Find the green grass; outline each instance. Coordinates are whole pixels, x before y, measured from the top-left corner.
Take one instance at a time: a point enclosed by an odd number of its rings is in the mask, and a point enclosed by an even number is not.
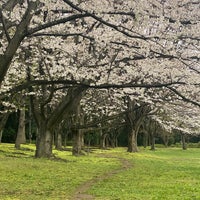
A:
[[[96,157],[91,154],[89,156],[73,157],[70,152],[66,151],[61,152],[55,151],[54,152],[59,159],[47,160],[49,159],[36,159],[33,157],[34,153],[31,149],[34,149],[33,146],[23,145],[24,150],[15,150],[14,145],[10,144],[1,144],[0,147],[0,198],[2,200],[6,200],[10,199],[15,200],[35,200],[39,199],[41,200],[50,199],[54,200],[59,199],[68,199],[75,190],[77,186],[86,181],[113,168],[117,168],[120,164],[114,159]]]
[[[125,200],[135,200],[133,199],[142,200],[173,200],[200,200],[200,149],[189,149],[186,151],[176,148],[162,149],[162,148],[155,151],[143,150],[139,153],[135,154],[131,154],[119,152],[120,156],[128,159],[133,162],[133,168],[130,169],[115,176],[108,180],[105,180],[93,186],[90,193],[96,196],[98,200],[118,200],[116,199]]]
[[[73,194],[79,185],[89,180],[120,167],[120,163],[118,159],[114,158],[109,158],[109,156],[115,156],[127,159],[133,164],[131,168],[120,172],[110,177],[95,182],[88,192],[96,197],[96,200],[149,200],[163,200],[167,199],[174,200],[200,200],[200,148],[194,148],[184,151],[179,148],[160,148],[155,151],[141,149],[139,153],[127,153],[125,148],[118,148],[106,151],[96,150],[88,156],[73,157],[69,151],[54,151],[57,159],[34,159],[34,146],[30,145],[23,145],[21,150],[15,150],[13,144],[0,144],[0,200],[26,200],[24,199],[34,200],[40,199],[41,200],[66,200]]]

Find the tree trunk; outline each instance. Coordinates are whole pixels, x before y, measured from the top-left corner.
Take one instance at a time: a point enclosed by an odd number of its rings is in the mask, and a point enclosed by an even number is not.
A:
[[[154,134],[151,134],[151,149],[150,150],[154,151],[155,149],[155,139]]]
[[[43,104],[41,105],[38,104],[38,101],[33,98],[31,98],[31,102],[32,112],[38,128],[38,132],[36,142],[36,152],[35,156],[38,158],[43,157],[50,157],[52,156],[52,152],[53,134],[51,133],[54,133],[55,129],[63,119],[63,117],[67,117],[75,113],[76,110],[84,93],[87,89],[88,88],[84,87],[80,86],[81,87],[75,87],[68,90],[67,94],[57,106],[53,111],[52,109],[51,113],[50,113],[47,106]],[[44,97],[45,99],[45,95],[44,93]]]
[[[143,120],[145,116],[149,111],[149,107],[144,105],[137,105],[136,101],[131,100],[130,97],[127,97],[127,112],[126,117],[125,119],[129,127],[129,131],[130,131],[128,135],[128,152],[137,152],[139,151],[137,145],[137,136],[139,132],[139,130],[142,124]]]
[[[84,132],[82,130],[78,130],[81,131],[81,142],[83,148],[85,144]]]
[[[63,144],[63,145],[66,149],[67,143],[69,132],[67,132],[63,134],[64,139]]]
[[[59,130],[55,132],[55,148],[58,150],[62,150],[62,134],[61,130]]]
[[[102,133],[102,135],[100,137],[100,148],[102,149],[106,149],[107,148],[106,139],[108,135],[104,133]]]
[[[113,148],[115,148],[115,143],[116,145],[115,138],[113,135],[110,140],[111,146]]]
[[[48,158],[52,156],[52,144],[53,136],[52,131],[48,129],[44,123],[40,123],[40,125],[38,129],[38,133],[36,141],[36,150],[35,157],[37,158],[46,157]]]
[[[89,149],[91,145],[91,138],[89,138],[88,141],[87,145],[88,147]]]
[[[168,147],[169,140],[169,136],[168,135],[164,135],[163,138],[163,140],[165,147]]]
[[[115,147],[118,147],[118,136],[116,136],[115,139]]]
[[[128,136],[128,150],[126,151],[131,152],[138,152],[139,151],[137,145],[137,134],[135,130],[134,130],[130,131],[130,132]]]
[[[110,133],[111,138],[110,143],[111,141],[111,147],[113,148],[118,147],[118,140],[119,132],[118,131],[114,131],[111,135]]]
[[[1,143],[1,142],[3,130],[0,130],[0,145]]]
[[[29,115],[28,128],[28,132],[29,144],[31,144],[32,140],[32,116],[31,105],[29,105]]]
[[[187,150],[187,146],[185,134],[181,134],[182,148],[183,150]]]
[[[143,145],[145,149],[148,145],[148,135],[147,131],[143,131]]]
[[[107,150],[110,144],[109,142],[110,140],[109,134],[108,133],[105,139],[105,144]]]
[[[83,135],[82,131],[78,130],[75,130],[73,133],[73,140],[72,155],[73,155],[77,156],[81,154],[81,152],[83,144]]]
[[[26,143],[25,127],[25,109],[21,109],[23,110],[20,110],[19,122],[17,136],[15,142],[15,148],[18,149],[20,148],[20,145]]]
[[[8,119],[9,115],[9,113],[4,113],[6,114],[3,114],[2,118],[0,120],[0,144],[1,142],[2,136],[4,128]]]

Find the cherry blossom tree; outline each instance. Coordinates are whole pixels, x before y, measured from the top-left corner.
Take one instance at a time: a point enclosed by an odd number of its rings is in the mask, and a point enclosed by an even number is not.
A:
[[[0,35],[1,39],[0,52],[0,77],[1,99],[5,99],[5,95],[11,95],[20,91],[31,97],[34,115],[38,126],[41,130],[39,131],[36,155],[39,157],[51,155],[51,141],[53,131],[65,115],[69,115],[80,102],[88,88],[99,89],[109,89],[114,88],[118,95],[129,94],[132,101],[139,100],[159,108],[170,116],[168,123],[164,123],[162,117],[155,116],[155,120],[170,127],[179,126],[177,119],[188,128],[187,132],[191,132],[181,110],[188,114],[192,111],[190,124],[197,130],[200,122],[199,114],[200,100],[198,95],[200,91],[199,82],[200,71],[199,60],[199,40],[198,36],[199,24],[199,2],[194,0],[175,1],[139,0],[134,1],[130,0],[125,1],[107,0],[98,1],[84,0],[61,0],[57,1],[49,0],[3,0],[0,4]]]

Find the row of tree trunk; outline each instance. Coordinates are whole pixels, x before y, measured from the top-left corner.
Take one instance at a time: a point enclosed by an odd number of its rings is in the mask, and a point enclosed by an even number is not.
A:
[[[141,106],[137,106],[134,102],[128,99],[128,110],[126,114],[126,120],[128,128],[128,152],[138,152],[137,139],[139,131],[143,131],[144,147],[146,147],[150,140],[151,150],[155,150],[155,136],[157,131],[157,127],[155,122],[146,123],[146,128],[143,124],[145,116],[148,114],[149,110],[145,105]],[[54,142],[56,149],[61,150],[63,145],[62,138],[62,127],[57,126],[57,129],[53,128],[49,128],[48,124],[48,120],[44,119],[39,114],[40,118],[38,122],[38,132],[36,142],[36,150],[35,157],[48,157],[52,156],[52,148]],[[80,155],[82,151],[84,144],[84,136],[85,132],[83,130],[74,128],[72,131],[73,138],[73,142],[72,155]],[[19,122],[15,146],[18,150],[21,144],[26,143],[25,128],[25,109],[20,109]],[[118,134],[113,134],[112,138],[110,138],[108,133],[100,130],[100,146],[102,149],[106,149],[110,143],[112,148],[117,146],[117,138]],[[75,120],[73,123],[78,124],[84,124],[83,118],[80,118],[81,114],[79,100],[75,106],[72,113],[76,115]],[[2,132],[9,115],[9,113],[2,115],[0,123],[0,140],[1,142]],[[182,135],[182,141],[183,149],[187,149],[187,146],[184,133]],[[88,140],[88,146],[90,146],[90,140]],[[166,136],[165,141],[167,146],[167,141]],[[35,110],[34,106],[31,107]]]

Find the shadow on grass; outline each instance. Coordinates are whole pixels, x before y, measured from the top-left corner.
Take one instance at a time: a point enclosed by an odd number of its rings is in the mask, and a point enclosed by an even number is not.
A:
[[[5,150],[0,150],[0,154],[1,153],[6,157],[13,157],[17,158],[26,157],[32,157],[34,156],[26,153],[27,152],[34,152],[34,150],[32,149],[27,148],[13,149],[13,148],[9,150],[11,151]]]

